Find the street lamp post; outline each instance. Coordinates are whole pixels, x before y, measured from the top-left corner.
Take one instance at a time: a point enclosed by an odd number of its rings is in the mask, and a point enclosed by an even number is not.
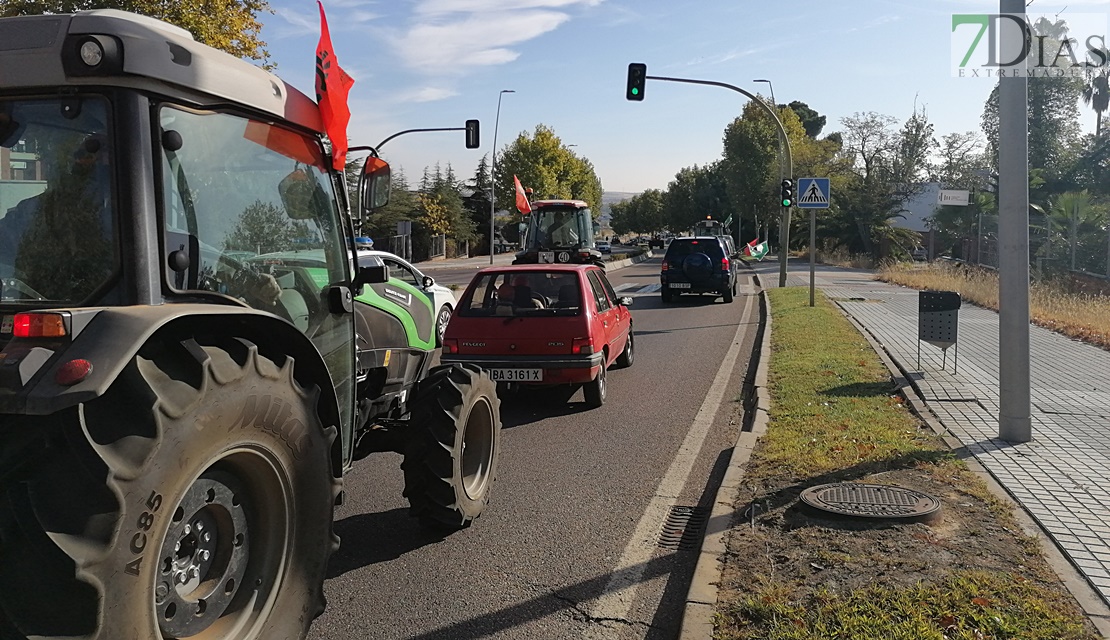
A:
[[[790,209],[784,206],[780,218],[780,241],[779,258],[780,268],[779,287],[786,287],[790,218]],[[768,79],[756,79],[752,82],[768,84],[772,102],[771,109],[777,113],[777,103],[773,91],[773,83]],[[780,173],[780,181],[787,176],[783,165],[783,159],[782,146],[785,142],[783,137],[779,141],[780,151],[779,155]],[[813,239],[814,226],[811,221],[811,286],[813,279],[813,266],[814,258],[812,245]],[[811,209],[811,219],[816,212]],[[811,294],[811,307],[812,305],[812,292]]]
[[[490,258],[490,265],[494,264],[495,249],[494,251],[496,199],[495,193],[496,175],[496,145],[499,120],[499,115],[502,96],[507,93],[515,93],[515,90],[501,90],[499,93],[497,110],[495,120],[495,125],[493,135],[493,146],[491,168],[491,210],[489,242]]]

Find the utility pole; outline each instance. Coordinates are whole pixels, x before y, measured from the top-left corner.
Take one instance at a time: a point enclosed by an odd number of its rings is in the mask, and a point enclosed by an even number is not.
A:
[[[1000,13],[1019,16],[1023,27],[1019,32],[1013,24],[999,25],[1001,40],[1001,60],[1012,61],[1009,68],[1000,65],[999,71],[1011,71],[999,79],[999,177],[998,181],[999,219],[998,231],[999,281],[999,439],[1011,442],[1027,442],[1032,440],[1030,402],[1029,266],[1028,118],[1028,90],[1026,61],[1028,28],[1025,24],[1025,0],[1000,0]]]

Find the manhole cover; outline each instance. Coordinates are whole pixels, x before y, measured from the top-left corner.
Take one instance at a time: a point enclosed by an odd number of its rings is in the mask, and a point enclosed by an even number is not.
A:
[[[842,516],[875,519],[887,519],[912,522],[929,522],[940,516],[940,503],[937,498],[914,490],[894,486],[856,483],[838,483],[815,486],[803,491],[800,498],[805,505],[822,512]]]

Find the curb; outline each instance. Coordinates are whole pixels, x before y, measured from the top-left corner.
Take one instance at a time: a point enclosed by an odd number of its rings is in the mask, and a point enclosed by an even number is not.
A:
[[[648,250],[647,252],[633,257],[611,262],[603,262],[605,271],[614,270],[618,270],[622,268],[643,262],[655,256],[652,251]]]
[[[1084,614],[1104,638],[1110,638],[1110,608],[1084,577],[1061,552],[1052,538],[1030,515],[1022,505],[1001,485],[990,471],[979,463],[972,452],[949,431],[932,412],[906,369],[893,358],[880,341],[849,312],[837,304],[838,308],[868,342],[887,368],[899,392],[905,397],[910,408],[949,448],[975,474],[985,483],[992,495],[1011,506],[1013,514],[1024,534],[1037,540],[1038,544],[1048,563],[1074,598]]]
[[[686,599],[679,635],[679,640],[711,640],[715,630],[714,624],[718,592],[724,557],[727,552],[727,539],[735,509],[734,502],[740,491],[745,467],[758,440],[766,432],[769,421],[770,398],[767,388],[767,375],[770,352],[771,319],[768,299],[757,274],[753,274],[753,280],[759,289],[761,323],[757,363],[750,396],[745,399],[746,408],[744,420],[721,484],[717,489]]]

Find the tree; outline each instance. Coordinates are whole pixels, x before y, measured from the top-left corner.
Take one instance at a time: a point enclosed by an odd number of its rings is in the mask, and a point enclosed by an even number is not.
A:
[[[239,57],[263,62],[263,68],[273,68],[265,42],[260,39],[261,24],[259,13],[273,13],[267,0],[222,0],[215,2],[208,0],[176,0],[172,2],[161,0],[6,0],[0,7],[0,17],[54,13],[71,13],[76,11],[94,9],[118,9],[157,18],[188,30],[197,41]]]
[[[786,106],[794,112],[801,122],[807,136],[816,139],[826,124],[826,117],[821,115],[810,107],[805,103],[800,101],[793,101]]]
[[[736,203],[739,210],[735,211],[739,218],[751,217],[753,221],[758,218],[772,218],[777,207],[776,190],[780,177],[780,158],[778,129],[757,102],[751,101],[744,105],[741,115],[726,126],[723,141],[723,155],[719,168],[729,203],[728,210],[731,214],[734,210],[730,203]],[[694,218],[691,214],[685,218],[691,224],[698,219],[705,219],[703,214]],[[801,126],[796,116],[793,121]]]
[[[550,127],[539,123],[531,137],[524,131],[501,152],[498,164],[498,175],[502,178],[495,186],[497,202],[510,203],[515,202],[515,185],[510,177],[516,175],[524,186],[532,188],[537,199],[559,198],[583,200],[588,203],[595,219],[600,216],[602,188],[601,182],[589,160],[577,156],[566,147]]]
[[[709,216],[721,221],[726,218],[731,209],[720,161],[709,165],[688,167],[680,170],[668,187],[664,201],[666,212],[666,226],[673,230],[678,231],[691,229],[695,223]]]
[[[838,219],[830,222],[841,242],[854,252],[860,250],[879,258],[883,242],[904,246],[916,243],[916,233],[890,225],[892,219],[900,216],[905,202],[921,190],[920,179],[925,175],[928,152],[932,145],[932,127],[924,112],[916,110],[899,131],[894,129],[896,119],[875,112],[859,113],[842,119],[844,145],[842,151],[847,161],[847,176],[838,192],[836,213]]]
[[[241,212],[235,227],[226,237],[224,251],[245,251],[263,253],[289,250],[295,247],[296,241],[305,237],[309,230],[305,223],[290,220],[283,208],[257,200]]]
[[[1110,70],[1103,68],[1098,71],[1088,71],[1086,81],[1081,93],[1081,98],[1084,104],[1092,109],[1096,114],[1095,138],[1101,137],[1102,120],[1103,114],[1110,106]]]
[[[621,234],[636,232],[654,233],[660,231],[666,226],[667,194],[657,189],[650,189],[629,199],[611,205],[610,210],[612,217],[611,226],[616,233]]]
[[[402,169],[398,167],[391,170],[391,185],[389,202],[383,207],[373,212],[362,220],[361,233],[374,239],[380,248],[386,250],[390,247],[385,243],[389,238],[397,234],[397,223],[404,220],[413,220],[418,214],[417,205],[414,195],[410,189],[405,175]]]
[[[977,132],[968,131],[963,133],[952,133],[943,135],[937,149],[937,159],[930,165],[930,176],[932,181],[940,183],[942,189],[959,189],[974,190],[984,182],[985,174],[989,169],[987,159],[984,154],[981,137]]]

